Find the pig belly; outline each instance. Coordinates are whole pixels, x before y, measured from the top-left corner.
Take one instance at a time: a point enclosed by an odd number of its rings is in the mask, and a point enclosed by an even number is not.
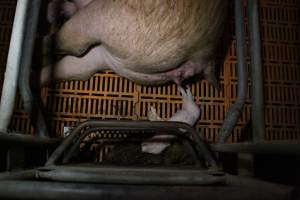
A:
[[[171,3],[169,1],[151,0],[143,1],[132,0],[124,1],[98,0],[93,0],[89,5],[74,15],[63,27],[58,41],[62,47],[71,51],[78,48],[77,54],[83,53],[90,46],[97,44],[101,44],[116,60],[113,67],[118,68],[125,68],[132,72],[138,72],[144,74],[152,74],[166,72],[178,67],[183,63],[193,58],[195,53],[199,59],[206,59],[211,56],[221,30],[220,26],[223,18],[222,11],[226,1],[222,0],[198,0],[172,1],[174,5],[163,5]],[[71,45],[79,41],[87,47],[82,48],[83,45]]]

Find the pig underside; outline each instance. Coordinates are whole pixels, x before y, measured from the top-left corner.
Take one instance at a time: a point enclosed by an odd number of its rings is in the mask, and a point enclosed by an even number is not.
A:
[[[122,76],[141,84],[157,85],[172,81],[181,86],[182,81],[200,73],[211,82],[215,82],[213,66],[214,51],[222,31],[227,0],[147,0],[143,1],[137,0],[94,0],[74,14],[62,27],[56,35],[56,47],[58,51],[68,54],[53,66],[47,66],[42,69],[41,76],[41,84],[45,85],[54,80],[82,80],[87,79],[97,72],[110,69]],[[200,114],[199,107],[195,104],[191,93],[180,88],[183,96],[183,109],[177,112],[170,120],[175,121],[182,121],[194,125]],[[143,151],[154,153],[160,153],[168,144],[157,146],[148,142],[143,144]]]

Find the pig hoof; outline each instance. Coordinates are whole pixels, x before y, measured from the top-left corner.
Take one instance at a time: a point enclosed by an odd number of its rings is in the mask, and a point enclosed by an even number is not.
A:
[[[193,96],[189,87],[186,89],[179,87],[183,100],[183,102],[182,109],[176,112],[169,121],[182,122],[186,123],[192,126],[194,126],[200,116],[200,109],[193,99]]]
[[[186,86],[185,90],[183,87],[179,87],[179,89],[183,98],[183,102],[186,103],[190,103],[195,104],[193,98],[193,94],[192,96],[191,90],[189,86]]]
[[[155,108],[151,106],[148,112],[148,113],[147,117],[149,121],[163,121],[158,115]]]

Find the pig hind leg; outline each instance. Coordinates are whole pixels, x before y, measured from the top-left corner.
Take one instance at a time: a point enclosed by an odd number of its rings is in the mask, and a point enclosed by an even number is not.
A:
[[[92,76],[94,73],[108,69],[108,65],[106,61],[107,57],[105,49],[100,45],[90,50],[84,57],[66,56],[64,57],[53,66],[47,66],[42,68],[40,76],[40,83],[42,87],[56,81],[63,80],[85,80]]]
[[[184,89],[180,86],[180,91],[182,95],[183,99],[183,102],[182,109],[176,112],[174,116],[170,117],[172,118],[167,121],[179,122],[183,122],[187,123],[192,126],[196,123],[200,115],[200,109],[196,103],[194,102],[192,94],[190,88]],[[166,148],[171,145],[170,144],[169,142],[163,142],[165,141],[160,142],[150,141],[153,140],[158,140],[174,138],[174,136],[170,135],[157,135],[159,136],[155,136],[148,141],[142,143],[142,151],[146,153],[159,154]],[[151,114],[152,119],[160,119],[157,115],[155,110],[152,110],[150,114]],[[156,114],[156,117],[152,117],[155,116]]]
[[[67,21],[63,25],[60,30],[56,33],[54,38],[55,48],[56,51],[62,54],[66,54],[70,55],[79,56],[83,55],[90,47],[101,44],[101,40],[99,36],[101,24],[101,16],[97,10],[100,5],[96,4],[103,1],[93,1],[87,5]],[[97,25],[94,23],[97,22]]]

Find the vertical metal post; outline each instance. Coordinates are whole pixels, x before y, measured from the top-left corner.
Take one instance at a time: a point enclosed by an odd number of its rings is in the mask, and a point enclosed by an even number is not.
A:
[[[38,24],[40,9],[41,4],[41,0],[31,0],[26,20],[26,28],[24,32],[24,42],[22,46],[22,55],[21,57],[19,83],[20,93],[24,103],[24,108],[26,112],[27,112],[29,116],[31,121],[34,125],[38,136],[44,136],[48,135],[47,130],[46,122],[41,110],[37,101],[34,97],[30,87],[30,74],[31,70],[32,58],[34,47],[35,38]],[[37,114],[37,117],[34,117],[33,114]]]
[[[260,34],[259,19],[259,15],[258,0],[248,0],[249,21],[249,25],[251,50],[250,49],[251,55],[251,67],[252,89],[252,133],[254,142],[260,142],[264,140],[265,132],[265,120],[264,107],[264,103],[263,86],[264,88],[263,79],[262,61],[261,56],[261,41]]]
[[[18,0],[17,3],[13,27],[11,39],[8,56],[2,93],[0,105],[0,132],[6,132],[12,116],[14,106],[17,87],[17,83],[22,52],[22,47],[24,40],[23,34],[25,30],[26,26],[26,16],[29,6],[30,0]]]
[[[219,143],[225,143],[231,134],[237,122],[243,111],[244,106],[248,88],[248,76],[246,64],[245,51],[245,42],[244,23],[243,0],[235,0],[235,25],[236,39],[237,59],[238,63],[237,64],[238,79],[237,88],[238,95],[235,103],[229,110],[224,121],[224,123],[219,133]]]

